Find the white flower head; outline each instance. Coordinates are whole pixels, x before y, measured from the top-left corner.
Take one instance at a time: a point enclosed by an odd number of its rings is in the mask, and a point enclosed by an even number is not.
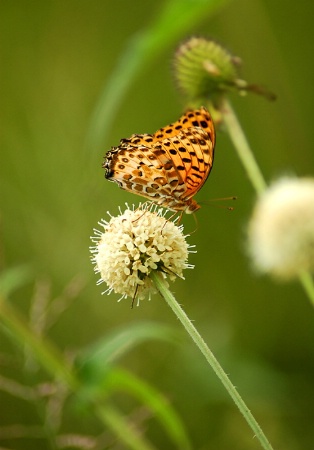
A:
[[[271,274],[278,278],[285,279],[290,279],[298,276],[302,271],[314,271],[314,179],[308,178],[282,178],[267,189],[257,202],[248,229],[249,249],[253,262],[258,270]]]
[[[148,206],[145,203],[137,209],[127,207],[127,209],[117,217],[113,217],[108,213],[110,217],[109,221],[102,219],[99,223],[103,231],[94,230],[96,235],[91,238],[96,245],[90,249],[93,254],[92,261],[95,265],[94,271],[100,274],[99,284],[105,282],[109,287],[103,292],[109,294],[113,291],[122,295],[120,299],[128,297],[141,300],[155,291],[152,281],[149,276],[152,271],[156,270],[173,281],[177,276],[183,278],[182,273],[184,268],[194,268],[186,262],[192,247],[188,245],[183,234],[183,225],[178,226],[173,222],[165,218],[166,213],[155,205]]]

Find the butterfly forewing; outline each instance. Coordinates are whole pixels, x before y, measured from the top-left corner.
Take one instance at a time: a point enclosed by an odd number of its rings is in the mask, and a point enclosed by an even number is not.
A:
[[[196,194],[205,182],[209,174],[213,164],[215,137],[213,122],[206,108],[201,109],[187,112],[176,122],[166,127],[162,128],[152,135],[148,134],[140,135],[136,134],[127,139],[121,139],[119,147],[113,147],[107,154],[103,166],[106,171],[106,178],[119,184],[121,188],[145,197],[163,206],[176,211],[184,210],[188,212],[192,212],[200,207],[192,197]]]

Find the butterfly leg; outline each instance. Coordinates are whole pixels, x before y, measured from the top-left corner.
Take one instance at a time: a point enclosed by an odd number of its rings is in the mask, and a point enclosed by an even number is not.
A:
[[[195,233],[198,229],[198,222],[197,217],[195,213],[193,213],[193,217],[196,225],[196,228],[190,233],[188,234],[190,235]]]
[[[133,221],[131,222],[133,223],[137,221],[143,217],[144,215],[150,208],[153,203],[154,202],[146,201],[138,206],[135,211],[142,211],[144,208],[143,214],[141,215]]]
[[[131,309],[133,309],[135,300],[138,292],[138,289],[139,285],[137,283],[135,290],[132,300],[131,307]]]

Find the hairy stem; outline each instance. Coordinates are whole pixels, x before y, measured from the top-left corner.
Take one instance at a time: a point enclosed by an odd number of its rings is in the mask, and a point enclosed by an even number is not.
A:
[[[234,111],[231,105],[227,99],[223,99],[221,105],[221,109],[223,116],[223,120],[234,146],[245,170],[247,175],[256,191],[259,196],[266,188],[266,183],[245,135]]]
[[[259,196],[263,193],[267,186],[261,171],[259,167],[241,126],[233,109],[229,101],[225,97],[221,102],[221,108],[223,119],[225,125],[239,157],[244,167],[248,177],[257,193]],[[314,282],[310,272],[302,272],[299,276],[299,280],[306,294],[314,307]]]
[[[209,364],[214,371],[237,406],[263,448],[266,450],[272,450],[272,447],[256,420],[223,369],[203,339],[188,317],[167,287],[164,280],[156,271],[152,271],[151,276],[159,292],[168,304],[176,316],[180,321],[198,348],[203,354]]]

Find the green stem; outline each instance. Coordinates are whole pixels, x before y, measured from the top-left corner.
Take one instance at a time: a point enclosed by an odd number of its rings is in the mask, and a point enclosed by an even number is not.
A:
[[[186,314],[183,310],[167,287],[164,280],[156,271],[152,271],[150,275],[162,297],[163,297],[175,314],[199,349],[203,354],[207,361],[218,377],[237,406],[263,448],[266,450],[272,450],[272,446],[267,439],[259,425],[230,380],[209,348]]]
[[[239,157],[244,167],[248,177],[250,180],[258,195],[262,194],[266,187],[266,183],[247,140],[246,137],[229,101],[224,98],[221,103],[221,109],[223,116],[223,121],[225,125]]]
[[[73,370],[64,359],[63,356],[53,344],[49,342],[41,336],[36,335],[26,322],[9,303],[0,297],[0,319],[5,326],[10,332],[13,338],[23,345],[28,345],[30,349],[34,354],[38,362],[54,377],[56,377],[64,383],[70,391],[78,394],[83,387],[79,379]],[[129,448],[133,450],[153,450],[152,446],[130,426],[120,412],[111,408],[108,404],[96,405],[91,401],[91,405],[100,421],[106,426]]]
[[[263,176],[241,126],[233,109],[229,101],[225,97],[221,102],[221,109],[223,116],[223,120],[234,146],[250,180],[258,195],[263,193],[267,186]],[[314,284],[313,279],[310,273],[304,271],[299,276],[299,280],[305,292],[314,307]]]
[[[312,305],[313,307],[314,305],[314,284],[313,279],[310,273],[306,271],[299,273],[299,279],[301,284],[303,288],[307,294],[309,298]]]

